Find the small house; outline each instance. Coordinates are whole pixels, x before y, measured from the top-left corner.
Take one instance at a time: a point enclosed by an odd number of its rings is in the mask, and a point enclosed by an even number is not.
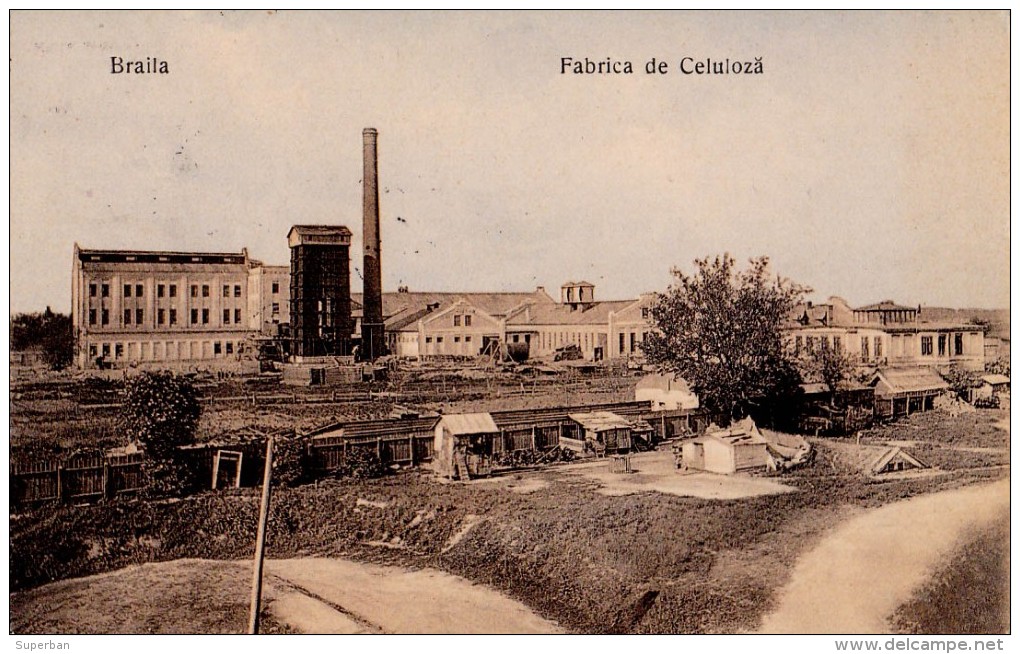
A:
[[[561,445],[583,454],[593,454],[597,456],[627,452],[631,450],[635,426],[630,420],[608,411],[597,411],[588,413],[572,413],[568,415],[574,428],[567,431],[576,438],[561,438]]]
[[[725,429],[713,425],[701,436],[684,443],[682,447],[683,467],[690,470],[699,470],[724,474],[763,469],[768,465],[768,442],[762,435],[755,424],[749,417]]]
[[[651,401],[651,407],[653,411],[685,409],[691,410],[699,408],[699,401],[697,395],[692,392],[686,381],[672,374],[653,373],[642,377],[637,383],[635,389],[635,401]]]
[[[433,461],[433,468],[439,475],[452,479],[466,480],[474,477],[490,475],[496,456],[503,451],[501,433],[489,413],[470,413],[443,415],[435,426],[435,435]]]

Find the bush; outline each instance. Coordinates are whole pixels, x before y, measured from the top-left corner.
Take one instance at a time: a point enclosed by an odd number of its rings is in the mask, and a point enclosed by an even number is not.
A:
[[[192,492],[198,487],[199,481],[194,467],[183,461],[172,459],[159,459],[147,458],[143,466],[146,482],[141,494],[145,499],[158,499],[172,497],[181,497]]]
[[[191,379],[168,371],[144,372],[128,382],[122,412],[124,425],[130,437],[142,443],[150,457],[160,461],[169,461],[178,446],[193,443],[201,411],[197,391]]]
[[[367,448],[359,447],[354,447],[349,449],[344,457],[340,467],[333,471],[333,476],[341,478],[360,479],[378,478],[384,475],[386,471],[375,451]]]
[[[297,439],[284,437],[277,438],[274,444],[273,467],[273,485],[291,487],[312,481],[307,471],[307,462],[305,458],[305,449],[304,442]]]

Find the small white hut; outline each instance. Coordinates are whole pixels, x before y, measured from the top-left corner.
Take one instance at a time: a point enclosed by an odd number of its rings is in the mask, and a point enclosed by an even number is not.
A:
[[[491,473],[496,455],[502,452],[502,439],[500,431],[489,413],[444,414],[436,425],[433,460],[433,469],[439,474],[447,478],[464,480],[479,476],[485,476]]]
[[[766,468],[768,461],[768,442],[759,431],[753,420],[747,418],[726,429],[711,425],[704,435],[683,443],[683,468],[725,474]]]

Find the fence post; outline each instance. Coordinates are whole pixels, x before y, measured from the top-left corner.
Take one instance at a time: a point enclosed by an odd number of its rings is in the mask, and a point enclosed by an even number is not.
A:
[[[414,468],[415,462],[415,438],[413,433],[409,436],[410,456],[410,466]]]
[[[382,456],[382,436],[377,437],[377,456],[380,462],[383,463]]]
[[[57,480],[56,488],[57,502],[62,503],[64,499],[63,496],[63,461],[57,463],[56,474]]]
[[[532,451],[537,450],[537,427],[533,424],[531,431],[531,447]]]

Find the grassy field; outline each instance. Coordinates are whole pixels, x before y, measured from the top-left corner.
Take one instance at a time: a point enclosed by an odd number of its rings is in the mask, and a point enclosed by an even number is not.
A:
[[[723,501],[664,495],[652,491],[612,497],[599,493],[596,481],[547,469],[488,483],[444,484],[417,470],[373,481],[322,483],[275,492],[267,554],[274,558],[333,556],[412,567],[430,566],[496,588],[571,631],[587,633],[714,633],[753,630],[774,604],[776,591],[787,581],[791,564],[833,525],[861,510],[904,498],[1007,476],[1008,469],[964,470],[881,481],[827,467],[823,462],[781,478],[800,492]],[[10,589],[23,592],[49,582],[120,569],[130,564],[186,558],[238,559],[250,556],[258,497],[250,488],[160,503],[125,502],[83,507],[51,507],[11,518]],[[974,432],[961,442],[990,444],[986,439],[1003,437],[983,430],[1003,415],[992,411],[970,414],[955,427]],[[921,431],[906,423],[886,427],[885,437],[892,440]],[[27,594],[12,595],[12,606],[20,606]],[[512,492],[515,483],[534,492]]]
[[[964,415],[922,414],[863,433],[865,446],[904,441],[922,458],[942,469],[940,473],[875,480],[846,464],[835,450],[854,446],[852,439],[820,440],[817,463],[778,479],[798,492],[725,500],[665,495],[650,490],[617,496],[600,494],[598,481],[549,468],[487,483],[445,484],[418,470],[370,481],[328,482],[275,491],[269,532],[268,557],[331,556],[417,568],[428,566],[495,588],[570,631],[586,633],[725,633],[753,630],[771,609],[795,559],[837,523],[858,512],[904,498],[1008,476],[1009,435],[1000,426],[1009,411],[985,410]],[[12,630],[71,629],[101,631],[121,628],[108,621],[75,623],[74,611],[54,616],[47,583],[120,570],[133,564],[193,558],[231,560],[250,557],[258,501],[256,489],[241,489],[161,502],[127,500],[91,506],[51,506],[10,517]],[[633,396],[634,377],[530,379],[511,373],[473,379],[443,371],[438,377],[411,373],[359,390],[391,393],[392,397],[338,404],[252,404],[222,399],[253,392],[250,382],[227,380],[203,391],[221,400],[206,403],[199,438],[217,439],[240,431],[311,427],[336,420],[387,415],[395,402],[422,408],[466,411],[630,400]],[[92,409],[88,405],[117,402],[119,383],[67,379],[59,383],[23,384],[12,390],[11,449],[124,445],[116,427],[116,409]],[[225,567],[222,578],[204,574],[203,589],[188,597],[165,591],[182,613],[158,622],[158,608],[140,603],[125,629],[142,631],[219,632],[234,629],[240,608],[227,590],[235,581]],[[902,613],[904,629],[923,629],[935,619],[919,614],[920,605]],[[292,392],[300,398],[325,392],[323,388],[280,388],[270,383],[254,392]],[[946,580],[977,574],[963,558],[945,569]],[[88,592],[69,581],[68,593]],[[439,389],[439,396],[425,397],[424,388]],[[948,595],[934,586],[928,596]]]
[[[462,412],[501,409],[518,409],[633,400],[635,377],[613,373],[585,376],[567,373],[546,377],[533,377],[512,372],[476,371],[471,375],[441,370],[425,372],[410,369],[393,372],[387,382],[368,382],[332,387],[283,386],[278,379],[240,378],[201,381],[199,385],[204,406],[196,437],[200,441],[227,439],[240,432],[268,433],[288,429],[306,430],[342,420],[376,419],[388,416],[396,404],[424,411]],[[123,381],[61,375],[48,379],[12,385],[10,445],[13,452],[53,452],[81,447],[111,448],[127,444],[119,425],[117,403],[122,401]],[[253,404],[249,398],[253,395],[274,397],[274,401]],[[334,392],[351,400],[321,403]]]
[[[181,560],[165,564],[136,566],[85,580],[69,580],[27,592],[10,611],[11,633],[102,634],[244,634],[247,628],[249,605],[248,585],[251,577],[250,564],[210,565],[196,560]],[[261,617],[261,633],[288,633],[287,627],[276,621],[268,609]],[[270,606],[276,595],[270,587],[265,598],[266,607]],[[46,612],[31,609],[39,606],[50,607]]]
[[[1005,580],[1010,579],[1010,538],[1009,515],[1005,513],[994,526],[972,536],[913,599],[898,610],[891,620],[900,634],[1001,634],[1010,632],[1010,589]]]

